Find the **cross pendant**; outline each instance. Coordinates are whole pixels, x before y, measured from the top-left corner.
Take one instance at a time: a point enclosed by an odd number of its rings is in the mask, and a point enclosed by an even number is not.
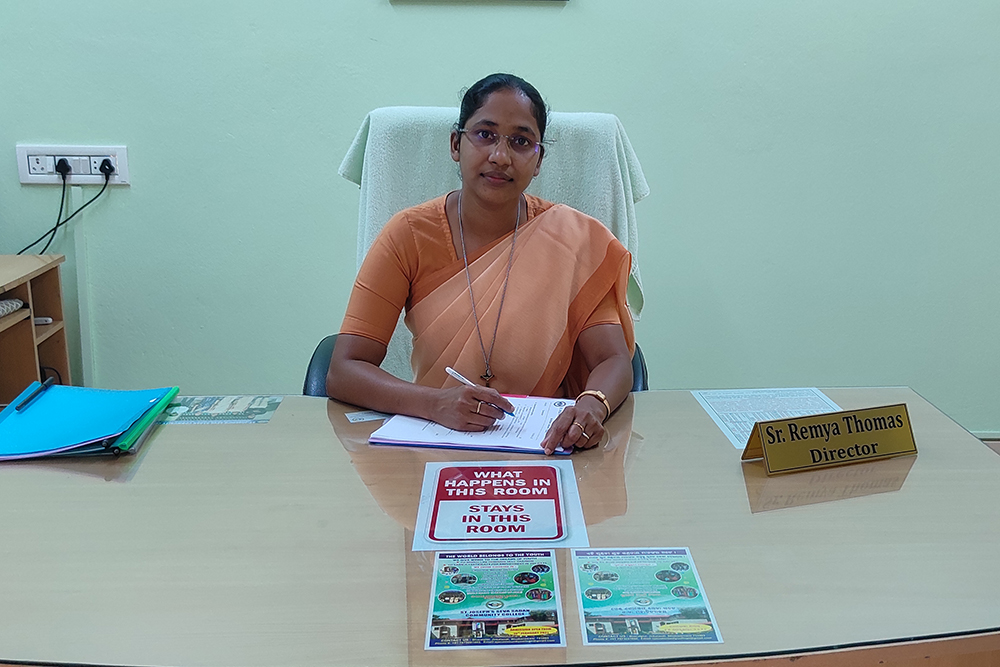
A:
[[[483,381],[488,388],[490,383],[490,382],[495,376],[488,370],[484,374],[480,376]]]

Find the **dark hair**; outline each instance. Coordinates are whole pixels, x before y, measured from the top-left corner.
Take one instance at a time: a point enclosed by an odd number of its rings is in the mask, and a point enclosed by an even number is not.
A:
[[[518,76],[504,73],[496,73],[487,76],[475,83],[465,91],[461,104],[457,129],[463,129],[471,116],[483,106],[490,94],[499,90],[514,90],[523,93],[529,100],[531,104],[531,110],[539,129],[539,141],[544,140],[548,109],[542,97],[535,87]]]

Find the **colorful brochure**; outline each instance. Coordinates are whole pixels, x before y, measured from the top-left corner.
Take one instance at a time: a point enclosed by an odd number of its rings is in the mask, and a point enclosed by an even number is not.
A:
[[[690,553],[687,548],[665,548],[661,549],[573,549],[573,563],[584,645],[671,643],[722,643],[722,638]]]
[[[565,646],[565,641],[554,552],[550,550],[485,552],[440,552],[436,553],[425,646],[428,650],[452,649]]]

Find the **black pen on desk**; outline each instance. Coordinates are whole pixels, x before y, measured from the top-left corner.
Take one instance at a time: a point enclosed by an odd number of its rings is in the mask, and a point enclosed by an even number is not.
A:
[[[28,396],[15,407],[15,411],[18,412],[22,411],[26,406],[43,392],[54,383],[55,379],[54,377],[49,377]]]
[[[476,387],[481,386],[474,383],[449,366],[444,369],[449,375],[465,385],[472,387]],[[510,416],[514,416],[514,412],[509,412],[498,406],[492,403],[486,403],[489,405],[501,411]]]

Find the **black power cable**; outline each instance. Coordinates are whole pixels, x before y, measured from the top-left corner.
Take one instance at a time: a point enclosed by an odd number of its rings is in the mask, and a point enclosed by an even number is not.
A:
[[[57,384],[61,385],[63,384],[63,380],[58,370],[52,367],[46,366],[39,366],[42,382],[50,376],[45,371],[50,371],[56,376],[57,380],[56,379]]]
[[[55,226],[41,237],[33,243],[27,246],[17,253],[19,256],[27,250],[38,243],[52,232],[53,235],[60,223],[65,202],[65,197],[67,181],[67,175],[72,170],[66,158],[62,158],[56,163],[55,170],[61,175],[62,185],[59,209]]]
[[[63,183],[63,193],[61,200],[59,214],[56,225],[38,239],[21,250],[17,254],[22,254],[48,237],[50,237],[40,254],[45,254],[55,237],[59,228],[66,224],[103,194],[109,183],[110,177],[116,170],[110,160],[106,158],[101,163],[99,168],[105,179],[103,186],[99,192],[63,221],[58,220],[62,214],[66,183],[66,175],[69,171],[69,165],[65,159],[61,159],[55,168],[62,175]],[[65,165],[65,173],[60,170],[60,165]]]

